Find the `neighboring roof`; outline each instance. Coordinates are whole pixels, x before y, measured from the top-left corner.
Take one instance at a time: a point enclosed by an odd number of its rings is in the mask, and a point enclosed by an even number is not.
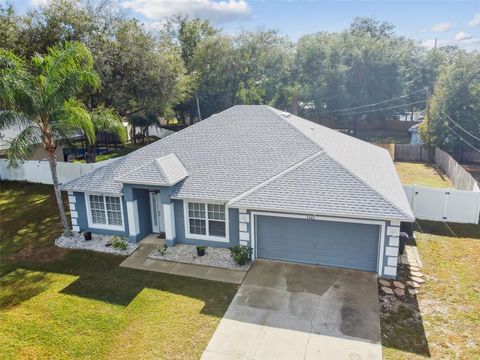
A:
[[[398,219],[410,221],[414,218],[390,156],[386,150],[293,115],[262,105],[235,106],[130,154],[62,186],[64,190],[120,193],[122,189],[121,181],[152,180],[161,175],[154,166],[153,160],[173,154],[188,172],[188,176],[174,186],[173,198],[181,198],[222,201],[233,206],[298,212],[320,215],[333,215],[370,218]],[[175,173],[179,167],[171,166]]]
[[[131,171],[125,175],[116,178],[115,180],[122,183],[151,185],[160,186],[171,186],[176,184],[188,176],[188,172],[176,155],[172,153],[158,158],[149,162],[143,166]]]
[[[27,126],[26,124],[22,124],[20,125],[16,125],[5,128],[0,130],[0,151],[6,150],[10,148],[10,144],[9,142],[18,136]]]
[[[419,125],[421,124],[418,124],[414,125],[408,129],[409,134],[410,133],[414,132],[418,132],[419,130]]]

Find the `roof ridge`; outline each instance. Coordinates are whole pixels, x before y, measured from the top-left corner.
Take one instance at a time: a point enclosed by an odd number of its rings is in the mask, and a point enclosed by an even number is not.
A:
[[[325,150],[322,146],[312,139],[290,122],[283,116],[275,111],[278,110],[267,105],[262,105],[265,107],[271,112],[279,118],[285,123],[287,124],[296,131],[301,134],[301,135],[312,143],[319,147],[320,149]],[[312,122],[313,124],[322,126],[313,122]],[[287,112],[290,115],[294,115]]]
[[[154,160],[151,160],[142,165],[139,166],[113,179],[114,181],[118,181],[125,177],[126,177],[130,174],[143,168],[149,165],[157,159],[152,159]]]
[[[157,144],[161,142],[176,136],[176,135],[181,133],[187,130],[193,126],[207,121],[211,121],[212,119],[213,118],[225,112],[230,110],[236,106],[239,106],[237,105],[231,107],[219,112],[211,115],[209,117],[202,120],[196,123],[191,124],[180,130],[163,138],[153,142],[152,143],[138,149],[126,155],[124,155],[124,157],[128,157],[133,154],[137,152],[142,152],[146,149],[153,146],[155,144]]]
[[[310,161],[325,152],[323,149],[305,158],[291,166],[285,169],[266,180],[261,183],[256,185],[233,198],[228,201],[226,205],[231,205],[250,195],[280,178],[294,170],[304,164]]]
[[[173,152],[166,155],[158,157],[153,160],[155,162],[155,166],[158,168],[165,179],[167,183],[171,184],[171,182],[165,171],[163,167],[159,162],[158,160],[172,154],[178,159],[174,153]],[[183,164],[182,165],[183,167]]]
[[[334,157],[333,157],[327,152],[325,152],[328,157],[333,161],[336,163],[346,171],[353,176],[363,184],[373,191],[389,204],[401,213],[408,218],[410,218],[410,215],[405,212],[404,210],[399,207],[377,190],[360,177],[345,166]]]

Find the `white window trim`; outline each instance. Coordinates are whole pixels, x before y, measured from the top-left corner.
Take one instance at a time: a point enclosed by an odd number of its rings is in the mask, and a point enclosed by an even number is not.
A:
[[[202,201],[194,199],[184,199],[183,202],[184,214],[184,218],[185,238],[190,239],[208,241],[229,243],[229,215],[228,208],[225,203],[220,202],[216,201]],[[206,217],[206,230],[208,233],[208,204],[225,205],[225,232],[226,236],[222,237],[206,235],[192,234],[190,233],[189,220],[188,203],[190,202],[200,203],[205,205]]]
[[[98,229],[112,230],[119,231],[125,231],[125,219],[123,207],[123,197],[117,194],[99,193],[95,193],[89,192],[91,193],[85,193],[85,200],[87,216],[88,224],[89,228]],[[90,203],[90,195],[104,196],[104,205],[105,203],[105,196],[114,197],[118,197],[120,200],[120,204],[122,219],[122,226],[111,225],[105,224],[94,224],[92,218]]]

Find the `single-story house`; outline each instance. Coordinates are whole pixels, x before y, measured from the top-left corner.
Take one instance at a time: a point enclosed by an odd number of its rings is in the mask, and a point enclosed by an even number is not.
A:
[[[178,243],[219,247],[230,247],[238,244],[253,247],[253,257],[365,270],[387,277],[396,277],[400,222],[414,222],[414,217],[388,151],[291,114],[266,106],[241,105],[233,107],[134,152],[64,185],[63,190],[68,191],[73,230],[127,236],[131,242],[138,242],[151,233],[164,233],[167,245],[172,246]]]
[[[421,124],[416,124],[409,128],[408,131],[411,137],[411,139],[410,144],[419,145],[423,144],[419,131],[419,125]]]

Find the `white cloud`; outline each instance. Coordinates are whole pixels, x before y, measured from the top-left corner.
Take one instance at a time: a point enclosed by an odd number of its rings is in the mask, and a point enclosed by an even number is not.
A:
[[[435,39],[430,39],[422,42],[422,46],[426,47],[428,49],[433,49],[435,45]],[[437,40],[437,47],[445,46],[447,45],[451,45],[451,43],[450,42],[441,40]]]
[[[474,20],[469,21],[469,26],[474,27],[480,26],[480,13],[476,13],[473,19]]]
[[[473,38],[473,35],[465,33],[466,32],[460,32],[455,36],[455,40],[459,41],[463,41],[468,40]]]
[[[452,28],[452,24],[448,22],[441,22],[443,23],[439,23],[432,26],[431,31],[436,32],[444,32],[449,30]]]
[[[122,7],[133,10],[141,14],[150,19],[156,20],[177,14],[184,14],[193,17],[197,17],[210,20],[214,23],[222,23],[236,20],[240,18],[245,18],[250,15],[251,9],[246,1],[242,0],[228,0],[224,1],[208,0],[126,0],[121,2]]]
[[[34,7],[36,7],[41,5],[45,5],[50,1],[48,0],[30,0],[30,5]]]
[[[456,35],[454,39],[450,40],[443,40],[437,39],[437,48],[445,46],[456,46],[467,49],[478,49],[480,46],[480,38],[471,36],[471,35],[461,32]],[[421,45],[429,49],[434,48],[435,44],[435,39],[428,39],[430,40],[423,41]],[[462,34],[466,35],[466,37],[458,36]]]

